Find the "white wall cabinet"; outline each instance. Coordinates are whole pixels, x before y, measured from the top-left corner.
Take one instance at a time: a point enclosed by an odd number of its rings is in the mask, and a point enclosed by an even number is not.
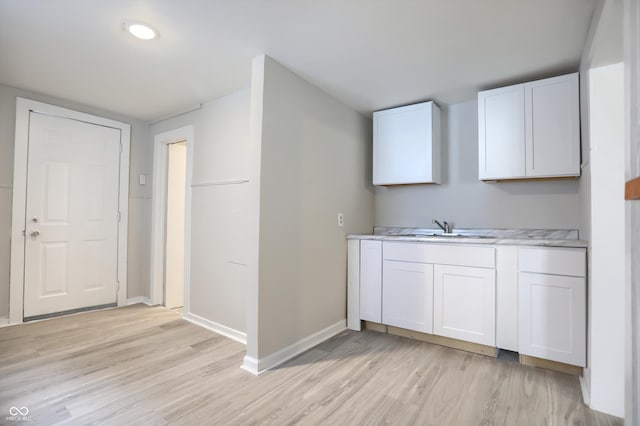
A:
[[[459,266],[435,265],[434,270],[434,334],[490,346],[495,346],[495,269],[489,269]]]
[[[441,183],[441,146],[440,123],[440,110],[433,101],[418,104],[378,111],[373,113],[373,185],[413,184],[422,183]]]
[[[580,176],[579,73],[574,73],[567,75],[485,91],[478,93],[479,179],[484,180],[517,179]]]
[[[360,296],[359,300],[360,306],[360,319],[380,323],[382,322],[382,241],[361,240],[360,245]]]
[[[521,354],[537,357],[582,367],[586,366],[586,310],[585,249],[539,248],[520,248],[519,275],[519,350]]]
[[[433,333],[433,275],[434,267],[430,264],[384,260],[383,265],[382,321],[385,324],[426,333]]]

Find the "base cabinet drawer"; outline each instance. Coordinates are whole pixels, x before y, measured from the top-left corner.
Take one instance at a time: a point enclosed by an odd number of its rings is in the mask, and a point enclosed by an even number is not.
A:
[[[584,277],[586,273],[586,262],[585,249],[579,248],[545,247],[521,247],[519,250],[519,268],[520,272],[542,273],[546,274]]]
[[[586,293],[585,278],[577,277],[521,272],[519,276],[519,349],[522,354],[583,367],[586,365]]]
[[[495,269],[440,265],[435,265],[434,270],[434,334],[495,347]]]
[[[411,330],[427,333],[433,333],[433,265],[429,264],[384,260],[383,265],[382,323]]]

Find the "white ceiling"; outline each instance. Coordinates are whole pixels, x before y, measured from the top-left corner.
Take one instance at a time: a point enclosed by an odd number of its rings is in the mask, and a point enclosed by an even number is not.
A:
[[[251,57],[261,53],[267,54],[363,113],[431,98],[446,104],[473,98],[478,89],[577,69],[597,0],[118,0],[98,1],[76,0],[1,0],[0,5],[0,83],[18,87],[149,120],[178,112],[250,85]],[[124,19],[142,20],[151,24],[162,34],[158,40],[144,43],[121,31]]]

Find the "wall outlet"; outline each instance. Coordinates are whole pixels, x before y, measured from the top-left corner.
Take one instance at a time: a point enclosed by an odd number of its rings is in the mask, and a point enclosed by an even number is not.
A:
[[[144,174],[140,174],[139,177],[139,185],[146,185],[146,175]]]
[[[338,213],[337,217],[338,227],[343,227],[344,225],[344,217],[343,213]]]

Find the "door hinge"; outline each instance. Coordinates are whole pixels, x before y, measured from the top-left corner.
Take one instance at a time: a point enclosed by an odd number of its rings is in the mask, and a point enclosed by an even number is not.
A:
[[[121,221],[121,213],[119,210],[117,213],[117,222],[120,223]]]
[[[119,144],[119,152],[122,153],[123,151],[123,145],[121,141]]]

